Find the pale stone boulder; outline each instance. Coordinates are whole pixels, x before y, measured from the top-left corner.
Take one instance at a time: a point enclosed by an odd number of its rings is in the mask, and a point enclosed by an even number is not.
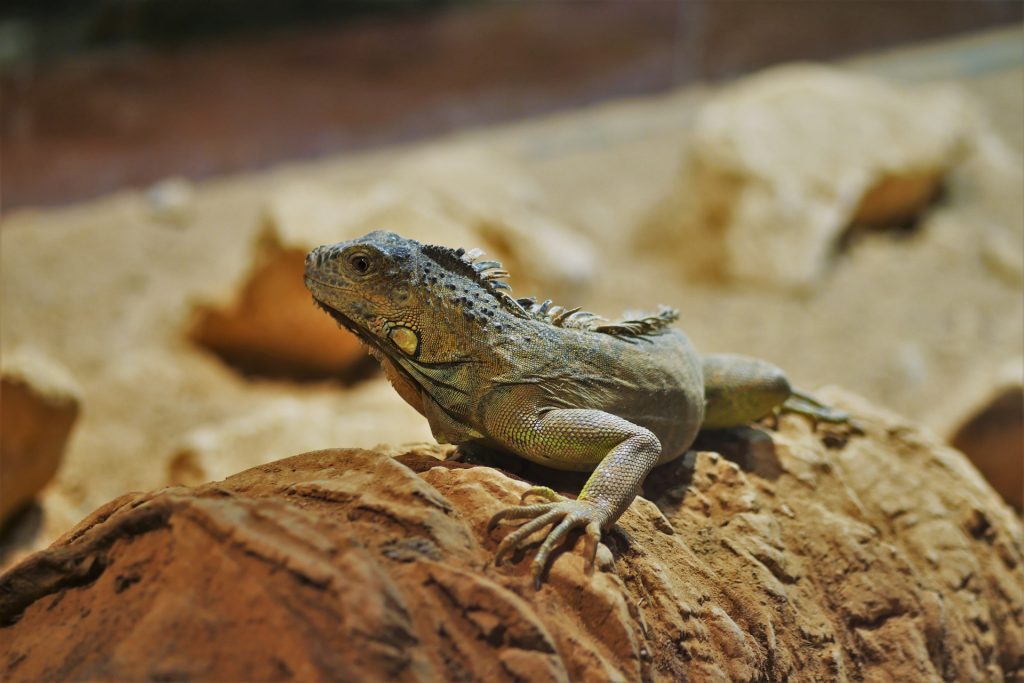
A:
[[[168,227],[183,228],[187,227],[194,222],[196,213],[195,188],[191,182],[183,178],[175,178],[165,179],[154,184],[146,190],[145,199],[148,215],[157,222]]]
[[[964,149],[974,111],[958,91],[942,88],[910,90],[863,75],[821,65],[791,65],[773,69],[736,82],[708,101],[698,114],[674,195],[658,210],[645,238],[650,243],[689,245],[681,256],[696,273],[713,277],[789,287],[806,287],[822,275],[841,236],[851,224],[879,226],[907,221],[932,199]]]
[[[1024,283],[1024,203],[1021,199],[1024,186],[1024,158],[991,130],[982,128],[971,142],[970,153],[951,175],[949,203],[954,209],[954,218],[958,224],[973,227],[977,236],[974,246],[987,270],[1010,286],[1019,289]]]
[[[80,409],[80,390],[68,371],[55,361],[41,354],[25,349],[5,353],[0,361],[0,523],[26,505],[53,477],[59,468],[67,441]]]
[[[242,469],[275,460],[281,448],[317,449],[342,444],[353,444],[358,447],[378,446],[384,434],[401,434],[403,439],[419,442],[433,441],[427,421],[403,400],[382,377],[350,388],[347,397],[335,396],[338,392],[327,389],[319,392],[323,400],[314,402],[293,396],[276,397],[250,412],[208,422],[183,433],[172,449],[173,454],[166,462],[166,482],[175,485],[195,485],[224,478]]]
[[[388,230],[422,242],[483,250],[488,257],[499,260],[516,277],[511,283],[518,293],[573,300],[588,289],[597,268],[594,244],[556,217],[542,188],[524,169],[506,157],[478,146],[432,147],[409,156],[387,174],[368,185],[334,185],[303,182],[286,185],[269,198],[266,209],[267,229],[284,245],[300,249],[357,238],[374,230]]]

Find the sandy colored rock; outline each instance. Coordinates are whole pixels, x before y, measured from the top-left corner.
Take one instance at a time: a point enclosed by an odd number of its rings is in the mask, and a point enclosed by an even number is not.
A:
[[[758,428],[703,438],[689,475],[684,464],[660,469],[608,539],[613,562],[586,576],[580,546],[558,556],[539,594],[531,588],[528,557],[498,568],[491,561],[501,531],[490,538],[484,528],[491,513],[516,502],[527,485],[490,468],[434,460],[441,451],[422,447],[396,456],[365,450],[321,450],[260,466],[214,484],[122,496],[101,508],[53,545],[0,576],[0,662],[5,680],[187,678],[193,680],[319,679],[422,681],[716,680],[747,681],[948,680],[1011,681],[1024,672],[1024,537],[1020,521],[963,458],[905,422],[834,390],[827,397],[856,413],[867,434],[832,427],[815,430],[805,419],[787,415],[776,432]]]
[[[358,339],[313,305],[303,279],[306,250],[282,247],[271,233],[254,245],[253,265],[234,297],[223,305],[204,303],[197,307],[194,322],[189,334],[194,342],[213,351],[229,364],[249,374],[298,378],[319,377],[351,378],[362,374],[368,359]]]
[[[68,371],[54,360],[28,349],[20,349],[3,357],[0,366],[0,476],[0,524],[30,501],[53,477],[59,468],[70,433],[80,410],[80,390]]]
[[[981,130],[975,138],[970,152],[954,173],[949,184],[950,204],[958,208],[958,222],[973,226],[977,233],[976,248],[983,262],[992,274],[1018,289],[1024,286],[1024,203],[1021,199],[1021,189],[1024,185],[1024,165],[1020,153],[1011,149],[991,131]]]
[[[381,178],[369,185],[352,184],[333,186],[323,183],[294,183],[283,186],[267,200],[267,228],[284,246],[305,251],[321,244],[353,239],[377,229],[387,229],[422,242],[482,249],[516,275],[517,292],[546,291],[548,296],[579,297],[591,286],[596,270],[595,246],[563,221],[556,218],[543,189],[527,171],[511,159],[482,146],[467,144],[432,145],[412,152]]]
[[[303,450],[353,442],[376,445],[389,428],[416,437],[420,440],[431,439],[429,428],[425,420],[411,409],[391,409],[396,394],[390,385],[382,381],[365,383],[358,388],[359,401],[352,401],[349,408],[336,404],[312,403],[291,397],[277,398],[250,412],[204,424],[186,432],[178,441],[166,466],[165,481],[173,485],[194,485],[224,478],[243,469],[278,459],[278,453],[289,448]],[[382,416],[381,409],[390,411]],[[296,429],[303,424],[307,429]]]
[[[1020,512],[1024,510],[1024,359],[1019,358],[1005,364],[994,376],[975,378],[973,384],[963,387],[958,393],[959,401],[950,405],[958,414],[947,419],[953,427],[948,437],[951,444],[966,454],[999,493]]]
[[[713,96],[699,111],[673,196],[659,210],[644,238],[650,242],[691,244],[696,239],[707,248],[679,252],[696,272],[730,279],[783,286],[806,287],[822,275],[844,231],[853,224],[884,226],[904,222],[918,214],[937,191],[967,141],[972,112],[965,98],[951,89],[902,89],[886,82],[837,68],[817,65],[791,65],[772,69],[741,80]]]
[[[191,182],[183,178],[168,178],[152,185],[146,190],[145,197],[151,217],[155,220],[169,227],[180,228],[186,228],[195,218],[195,188]]]

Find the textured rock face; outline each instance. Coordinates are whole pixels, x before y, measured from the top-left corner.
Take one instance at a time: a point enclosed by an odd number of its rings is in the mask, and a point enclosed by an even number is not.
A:
[[[807,286],[822,275],[842,233],[851,225],[884,226],[909,220],[929,202],[965,147],[973,114],[965,98],[950,90],[919,90],[910,94],[882,81],[825,66],[794,65],[773,69],[742,80],[710,99],[698,115],[677,191],[654,224],[649,239],[667,243],[700,241],[706,249],[689,256],[692,270],[723,278],[791,287]]]
[[[80,409],[80,390],[65,369],[44,356],[23,349],[5,357],[0,373],[0,489],[0,524],[31,500],[52,478],[60,465],[66,443]]]
[[[213,484],[123,496],[100,509],[51,547],[0,576],[0,666],[5,680],[90,679],[310,680],[731,680],[1012,680],[1024,671],[1024,539],[1021,524],[961,456],[889,415],[834,392],[828,397],[856,411],[866,431],[863,436],[785,416],[778,431],[754,429],[703,438],[697,458],[659,470],[608,539],[615,563],[586,576],[579,548],[558,555],[541,592],[531,590],[527,560],[496,568],[491,561],[500,532],[488,538],[484,524],[497,509],[515,502],[527,485],[490,468],[438,461],[442,448],[406,450],[396,457],[365,450],[320,450],[262,466]]]

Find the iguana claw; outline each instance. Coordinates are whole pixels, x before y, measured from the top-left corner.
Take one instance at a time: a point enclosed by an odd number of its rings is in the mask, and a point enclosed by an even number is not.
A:
[[[599,508],[588,502],[577,500],[561,500],[563,501],[508,508],[498,512],[490,520],[487,527],[489,532],[502,521],[508,519],[533,518],[505,537],[498,546],[495,557],[495,565],[499,565],[508,554],[520,548],[525,540],[539,530],[549,525],[554,525],[543,541],[531,565],[534,587],[539,590],[543,574],[549,562],[551,554],[565,539],[572,530],[583,527],[589,540],[587,554],[587,572],[592,571],[601,536],[601,527],[606,514]],[[544,487],[533,487],[522,496],[539,495],[549,499],[558,495]]]
[[[544,499],[550,502],[557,502],[565,499],[562,496],[552,489],[545,486],[532,486],[521,494],[520,499],[521,505],[529,496],[536,496]]]

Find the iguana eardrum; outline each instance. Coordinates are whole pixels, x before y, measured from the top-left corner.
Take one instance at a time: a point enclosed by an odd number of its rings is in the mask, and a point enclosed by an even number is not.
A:
[[[594,471],[576,500],[566,500],[547,487],[532,487],[525,495],[537,495],[548,502],[505,509],[492,518],[489,528],[506,519],[531,519],[502,540],[496,552],[496,564],[538,530],[553,525],[533,560],[532,572],[537,585],[551,554],[573,529],[583,528],[589,538],[591,563],[603,530],[610,528],[635,498],[647,473],[655,466],[682,456],[701,429],[743,425],[781,408],[835,422],[846,418],[792,389],[781,370],[764,361],[733,355],[699,355],[682,332],[671,327],[679,314],[669,307],[649,316],[614,323],[588,312],[512,297],[499,262],[480,259],[481,252],[423,244],[381,230],[352,241],[317,247],[306,258],[305,282],[317,304],[365,342],[402,398],[426,417],[437,441],[499,449],[559,470]]]

